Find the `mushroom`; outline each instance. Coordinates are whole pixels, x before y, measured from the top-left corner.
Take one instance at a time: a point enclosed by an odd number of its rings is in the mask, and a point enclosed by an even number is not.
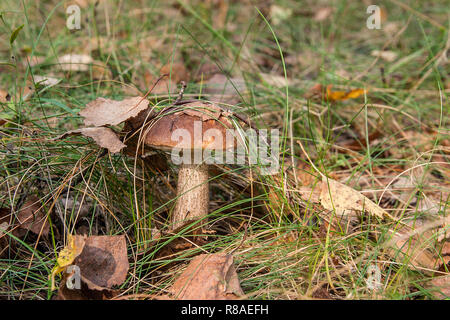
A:
[[[200,101],[186,103],[180,107],[170,108],[158,117],[148,128],[144,130],[143,141],[146,146],[165,151],[182,151],[183,156],[181,158],[190,160],[181,163],[178,174],[177,189],[177,198],[172,217],[172,230],[176,229],[187,222],[207,217],[209,204],[208,165],[203,158],[204,150],[213,150],[223,152],[235,148],[234,137],[231,142],[226,130],[235,128],[230,120],[231,113],[214,104]],[[240,126],[244,123],[239,120]],[[201,154],[201,159],[197,158]]]

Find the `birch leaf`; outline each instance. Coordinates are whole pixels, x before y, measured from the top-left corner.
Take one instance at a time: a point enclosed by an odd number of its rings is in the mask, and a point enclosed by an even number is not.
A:
[[[354,189],[332,179],[328,178],[322,182],[320,200],[323,207],[328,210],[336,209],[336,214],[341,215],[346,215],[355,211],[359,212],[366,211],[375,216],[381,218],[385,215],[388,216],[387,212],[372,201]]]

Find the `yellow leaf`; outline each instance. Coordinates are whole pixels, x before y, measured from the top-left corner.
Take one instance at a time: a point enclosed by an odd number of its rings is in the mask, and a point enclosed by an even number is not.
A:
[[[59,252],[57,259],[57,263],[52,270],[51,276],[51,286],[52,290],[56,290],[55,283],[55,276],[59,274],[64,271],[67,267],[72,264],[76,257],[80,255],[83,250],[86,239],[86,236],[76,236],[78,235],[73,236],[69,234],[68,237],[68,242],[66,246]]]
[[[332,91],[331,89],[331,85],[327,86],[327,96],[330,101],[341,101],[349,99],[353,99],[365,94],[366,90],[362,89],[354,89],[347,92],[343,91]]]
[[[364,89],[355,89],[350,91],[346,94],[345,99],[351,99],[359,97],[359,96],[364,95],[365,91]]]

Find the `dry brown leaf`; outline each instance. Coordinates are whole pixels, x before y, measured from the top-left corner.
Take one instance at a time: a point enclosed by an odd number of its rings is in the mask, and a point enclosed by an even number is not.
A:
[[[80,54],[68,54],[62,56],[58,58],[58,61],[61,66],[62,71],[88,71],[90,66],[88,66],[94,62],[94,61],[92,57],[88,55]]]
[[[209,62],[205,62],[199,66],[198,70],[194,73],[194,77],[193,77],[195,82],[205,81],[209,79],[216,74],[219,74],[221,71],[219,67],[214,63]]]
[[[430,270],[434,270],[440,266],[442,262],[447,263],[448,261],[448,246],[446,241],[443,245],[441,254],[443,258],[443,260],[433,253],[437,252],[438,248],[433,245],[442,233],[441,226],[445,226],[446,218],[435,219],[431,220],[422,218],[420,219],[416,219],[402,224],[402,227],[396,231],[392,238],[386,245],[392,248],[387,252],[396,258],[399,251],[402,253],[401,259],[404,255],[408,258],[407,262],[415,267],[422,267]],[[434,230],[438,228],[438,232]]]
[[[118,236],[91,236],[86,239],[83,251],[75,260],[74,264],[80,268],[81,280],[92,290],[102,290],[111,288],[113,286],[122,284],[125,280],[128,272],[129,266],[127,251],[126,240],[123,234]]]
[[[395,52],[386,50],[382,51],[378,50],[373,50],[371,53],[371,55],[375,57],[379,57],[384,60],[390,62],[391,62],[395,61],[398,55]]]
[[[29,80],[27,80],[25,84],[25,86],[21,87],[18,88],[18,91],[16,95],[16,101],[19,101],[21,98],[23,102],[27,100],[34,94],[35,90],[33,83]]]
[[[126,145],[123,143],[112,129],[104,127],[90,127],[88,128],[83,128],[69,131],[58,137],[55,139],[60,139],[64,138],[69,135],[78,135],[80,134],[84,136],[92,138],[100,147],[108,149],[110,152],[115,153],[120,152]]]
[[[142,111],[148,108],[149,101],[141,97],[137,96],[137,97],[128,98],[121,101],[111,100],[112,99],[99,98],[87,104],[86,108],[78,113],[85,118],[84,122],[86,126],[94,126],[99,127],[107,125],[116,125],[136,116]]]
[[[161,74],[167,74],[170,79],[176,83],[178,83],[181,81],[188,81],[189,79],[188,71],[185,67],[183,62],[175,62],[173,63],[169,62],[161,68],[160,73]]]
[[[112,73],[108,66],[103,62],[98,60],[94,60],[92,64],[92,78],[98,80],[107,80],[112,79]]]
[[[152,95],[161,95],[176,94],[177,92],[177,84],[173,81],[169,79],[165,78],[156,83],[157,78],[156,80],[153,76],[148,76],[150,75],[147,71],[145,75],[146,83],[144,90],[148,90],[153,87],[152,91],[151,92]]]
[[[0,208],[0,258],[6,253],[9,246],[9,241],[5,233],[9,229],[10,225],[11,214],[10,213],[10,208]]]
[[[10,101],[11,99],[11,97],[7,91],[0,89],[0,103],[6,103]]]
[[[450,261],[450,241],[445,241],[442,247],[441,253],[442,259],[443,260],[439,259],[439,264],[441,265],[446,264],[444,265],[448,265]]]
[[[232,78],[228,79],[225,75],[221,74],[216,74],[205,82],[205,86],[204,93],[215,95],[209,98],[210,101],[221,103],[236,104],[240,99],[239,94],[244,94],[246,90],[246,84],[244,79],[240,78]]]
[[[260,74],[260,75],[264,80],[266,82],[271,86],[278,88],[282,88],[288,86],[292,84],[292,80],[283,76],[272,74]]]
[[[19,224],[19,228],[25,230],[33,232],[35,234],[41,234],[45,236],[49,235],[50,228],[47,217],[46,213],[43,211],[40,200],[36,196],[31,196],[24,204],[19,211],[17,215],[18,220]]]
[[[26,61],[23,62],[25,68],[29,66],[32,67],[33,67],[37,66],[41,64],[45,61],[45,57],[33,55],[33,57],[32,58],[30,54],[29,56],[26,57]]]
[[[428,251],[426,247],[421,246],[421,242],[414,238],[397,240],[394,238],[392,246],[394,249],[393,255],[396,257],[398,250],[408,257],[408,264],[409,264],[415,267],[420,267],[429,269],[434,270],[438,266],[438,262],[436,258]]]
[[[270,6],[270,13],[271,21],[273,25],[278,25],[287,19],[292,16],[292,9],[276,5],[275,4]]]
[[[235,268],[233,264],[233,256],[225,254],[203,254],[194,258],[183,273],[178,277],[170,289],[175,299],[184,300],[233,300],[245,295],[241,288]]]
[[[430,283],[434,288],[435,286],[436,293],[435,291],[435,296],[440,299],[445,299],[450,298],[450,275],[446,275],[446,276],[434,278]]]
[[[319,22],[326,20],[332,14],[333,10],[333,8],[331,7],[322,7],[317,10],[314,15],[313,20]]]
[[[33,75],[33,78],[35,83],[43,86],[50,87],[57,85],[60,81],[61,83],[61,79],[56,78],[47,76]]]
[[[325,179],[322,182],[320,200],[323,207],[328,210],[331,210],[335,209],[337,215],[346,215],[358,212],[366,211],[380,218],[384,216],[389,216],[386,211],[359,192],[335,180],[329,178]]]
[[[108,300],[112,299],[117,296],[121,292],[118,290],[109,289],[99,290],[91,290],[83,283],[81,289],[70,289],[66,287],[66,281],[68,276],[66,274],[62,280],[61,284],[57,293],[52,300]]]
[[[151,88],[155,85],[150,94],[156,95],[163,94],[175,93],[178,91],[177,84],[181,81],[189,81],[189,73],[185,67],[183,62],[175,62],[169,61],[167,64],[161,67],[158,73],[158,76],[156,76],[148,70],[145,71],[144,76],[144,84],[142,85],[144,90],[147,90]],[[156,83],[159,77],[164,74],[168,75],[161,79]]]

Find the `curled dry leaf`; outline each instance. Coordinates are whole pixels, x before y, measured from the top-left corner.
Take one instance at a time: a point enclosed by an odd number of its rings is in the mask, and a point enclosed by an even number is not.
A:
[[[87,104],[86,108],[79,113],[84,119],[85,126],[94,126],[98,127],[108,125],[117,125],[138,115],[142,111],[147,109],[149,102],[142,97],[137,96],[137,97],[128,98],[121,101],[117,101],[103,98],[99,98]]]
[[[122,284],[125,280],[129,267],[127,252],[126,240],[123,234],[118,236],[91,236],[86,239],[83,251],[75,260],[74,264],[80,268],[81,280],[92,290],[100,290],[109,289],[113,286]]]
[[[19,224],[19,228],[25,230],[33,232],[35,234],[41,234],[47,236],[49,232],[50,228],[46,214],[43,210],[40,200],[37,197],[33,196],[26,201],[19,211],[17,215],[18,220]]]
[[[389,216],[387,212],[372,201],[357,191],[335,180],[329,178],[322,181],[320,200],[323,207],[328,210],[332,210],[335,209],[337,215],[346,215],[356,211],[357,212],[367,211],[371,214],[380,218],[384,216]]]
[[[100,147],[108,149],[112,153],[116,153],[121,151],[126,145],[122,143],[122,142],[113,130],[109,128],[103,127],[91,127],[89,128],[83,128],[69,131],[58,137],[55,139],[60,139],[64,138],[69,135],[78,135],[80,134],[84,136],[92,138]]]
[[[176,280],[170,290],[175,299],[184,300],[230,300],[237,299],[245,294],[241,288],[235,268],[233,264],[233,256],[225,254],[203,254],[194,258],[183,273]]]

